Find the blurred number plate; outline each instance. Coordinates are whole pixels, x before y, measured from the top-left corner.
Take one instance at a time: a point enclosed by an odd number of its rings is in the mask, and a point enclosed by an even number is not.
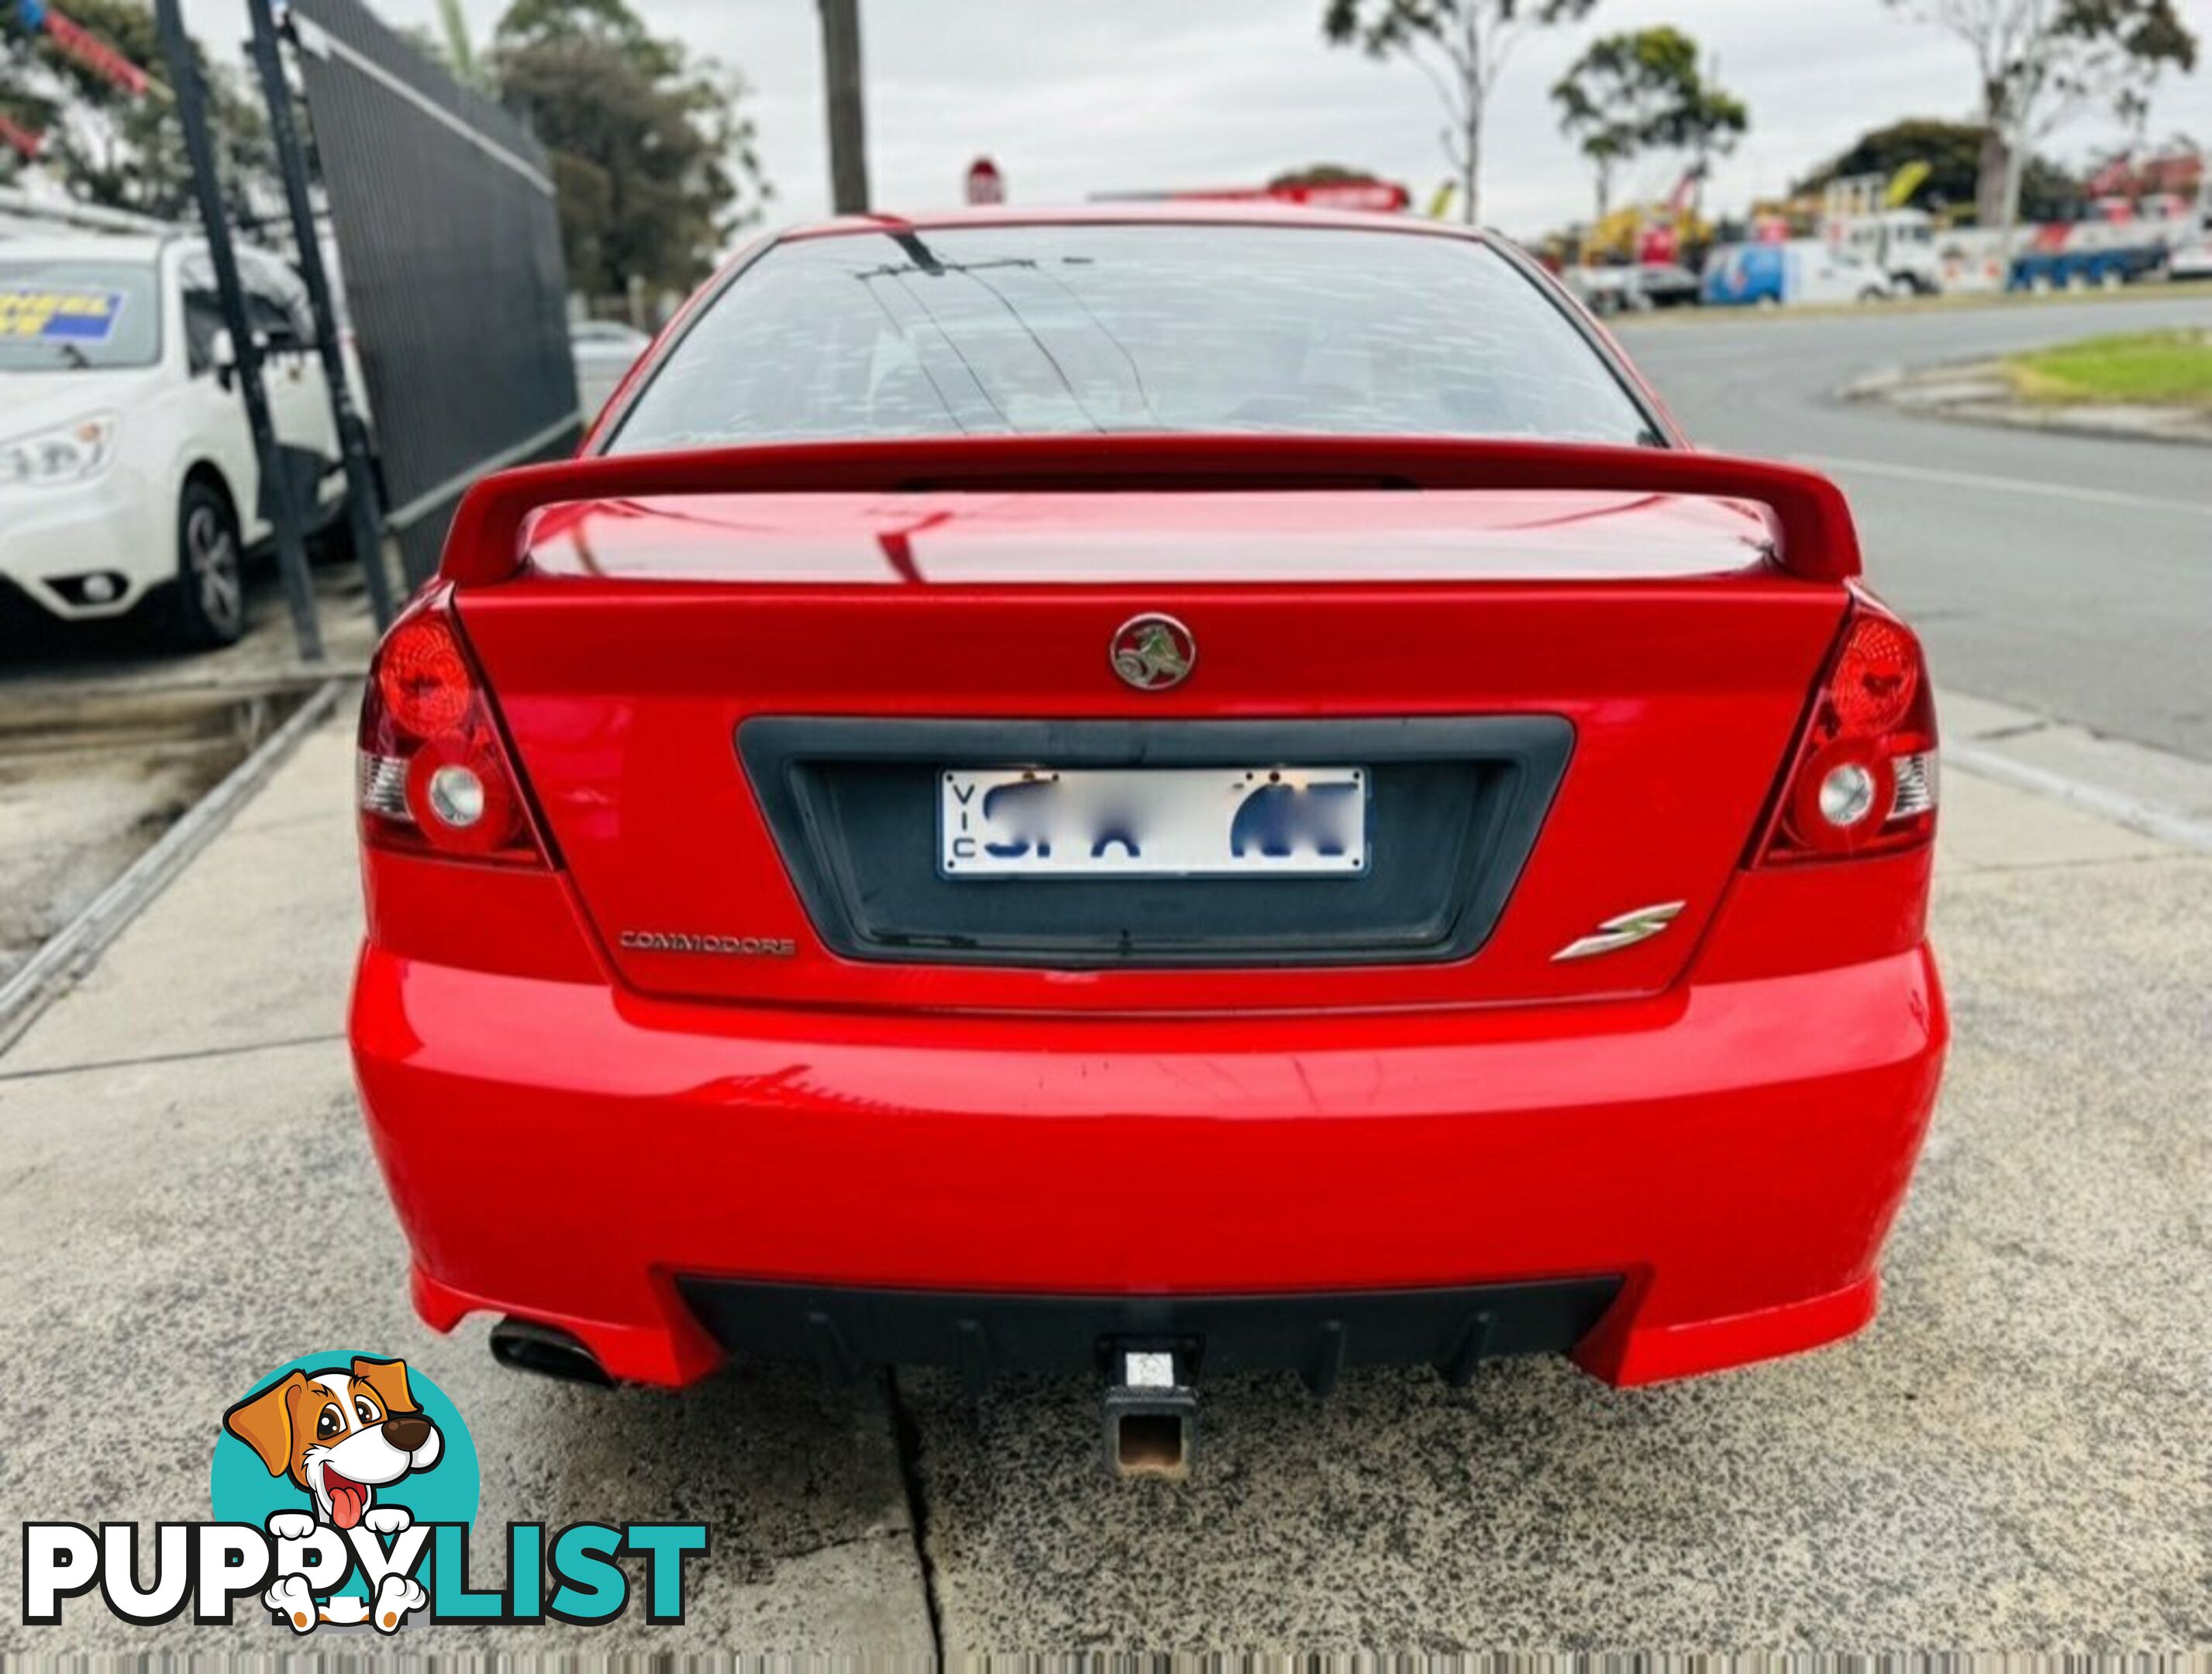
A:
[[[1358,876],[1366,869],[1369,773],[1360,767],[1284,767],[1085,770],[945,770],[939,774],[939,872],[949,879],[1019,876]]]

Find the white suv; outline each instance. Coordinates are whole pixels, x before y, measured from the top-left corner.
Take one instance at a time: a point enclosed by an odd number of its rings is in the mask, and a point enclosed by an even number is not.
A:
[[[177,644],[209,646],[234,641],[244,627],[243,554],[270,533],[260,513],[260,474],[204,244],[190,238],[76,234],[0,241],[0,579],[58,617],[116,617],[147,602]],[[259,252],[240,251],[240,263],[278,441],[320,456],[317,520],[343,506],[344,478],[305,290],[287,265]]]

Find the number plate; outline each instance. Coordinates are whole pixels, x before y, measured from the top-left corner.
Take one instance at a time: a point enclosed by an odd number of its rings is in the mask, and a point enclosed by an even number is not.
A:
[[[948,880],[1045,877],[1358,876],[1366,870],[1369,773],[1364,768],[1280,767],[1082,770],[1017,769],[941,771],[938,869]]]

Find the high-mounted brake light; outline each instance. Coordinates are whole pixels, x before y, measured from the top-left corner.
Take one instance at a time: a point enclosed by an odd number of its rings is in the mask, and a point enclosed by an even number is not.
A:
[[[400,619],[380,645],[369,675],[359,728],[358,784],[363,841],[374,846],[509,864],[543,865],[546,858],[471,659],[444,605],[432,603]]]
[[[1897,852],[1925,845],[1933,836],[1937,798],[1936,737],[1932,694],[1919,645],[1907,628],[1868,602],[1856,603],[1826,673],[1760,850],[1761,862],[1778,863]]]

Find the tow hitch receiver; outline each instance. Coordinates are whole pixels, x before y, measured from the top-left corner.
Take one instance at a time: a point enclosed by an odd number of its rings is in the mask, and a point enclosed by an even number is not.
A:
[[[1152,1477],[1180,1481],[1188,1477],[1194,1463],[1197,1435],[1197,1400],[1175,1348],[1137,1346],[1118,1343],[1109,1346],[1108,1382],[1103,1398],[1104,1444],[1107,1468],[1119,1477]]]

